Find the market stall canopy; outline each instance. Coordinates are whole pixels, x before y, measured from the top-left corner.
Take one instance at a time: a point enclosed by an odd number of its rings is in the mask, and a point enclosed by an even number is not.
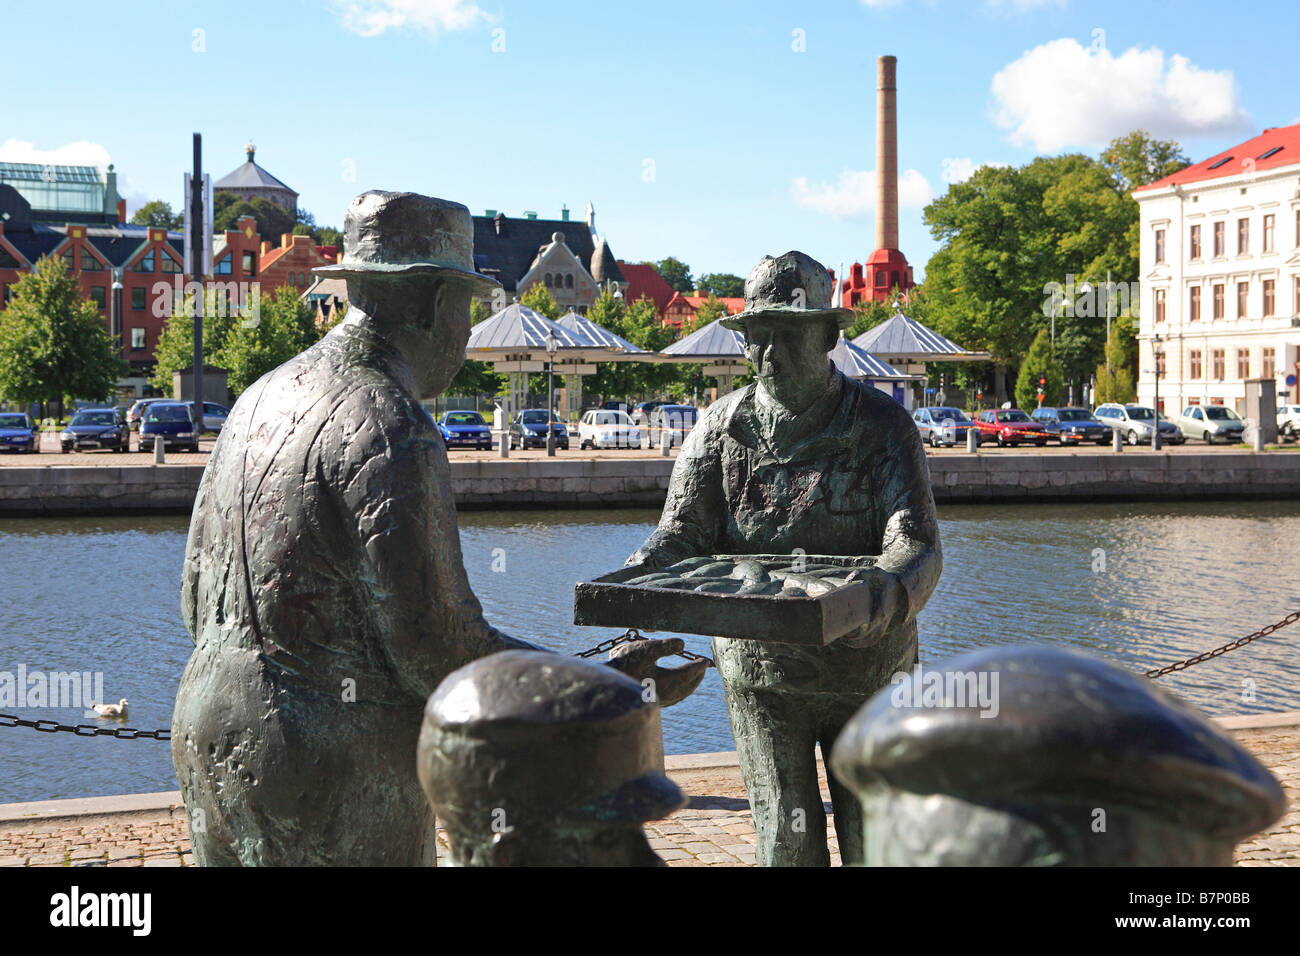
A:
[[[890,360],[905,360],[911,362],[947,361],[985,361],[991,359],[991,353],[970,351],[902,313],[901,308],[896,301],[894,315],[884,323],[869,330],[852,340],[852,344],[876,356],[886,357]]]
[[[848,377],[878,381],[905,381],[922,380],[924,376],[907,374],[902,372],[846,339],[841,335],[836,346],[828,355],[839,370]]]
[[[672,357],[675,361],[746,365],[743,335],[738,331],[723,327],[719,318],[663,349],[661,354]]]
[[[546,353],[548,334],[553,334],[558,343],[559,350],[566,352],[578,351],[603,353],[607,351],[602,345],[589,339],[585,334],[568,329],[516,301],[496,314],[472,327],[466,349],[466,358],[490,361],[501,354],[532,353]]]
[[[558,325],[597,344],[611,352],[621,352],[624,359],[631,360],[648,360],[653,353],[649,353],[586,317],[571,310],[556,321]]]

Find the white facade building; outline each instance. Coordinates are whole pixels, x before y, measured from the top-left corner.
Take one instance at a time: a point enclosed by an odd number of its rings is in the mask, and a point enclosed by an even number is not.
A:
[[[1148,406],[1154,404],[1156,369],[1160,368],[1159,399],[1168,416],[1176,418],[1187,405],[1221,403],[1244,414],[1247,379],[1274,378],[1279,403],[1300,401],[1296,378],[1300,371],[1300,125],[1276,128],[1133,192],[1140,208],[1140,293],[1138,402]],[[1162,343],[1153,357],[1153,337],[1158,334]]]

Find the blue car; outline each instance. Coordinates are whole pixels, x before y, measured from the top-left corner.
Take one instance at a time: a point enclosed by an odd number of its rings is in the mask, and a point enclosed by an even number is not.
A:
[[[39,449],[39,430],[31,417],[24,413],[0,413],[0,450],[11,450],[17,452],[37,453]]]
[[[479,413],[472,411],[450,411],[443,414],[436,424],[447,448],[472,446],[480,450],[490,449],[492,442],[490,427]]]
[[[1080,444],[1086,441],[1102,445],[1110,444],[1112,440],[1112,431],[1110,427],[1099,420],[1088,409],[1080,407],[1043,407],[1036,408],[1031,414],[1031,418],[1038,423],[1042,431],[1055,437],[1062,447],[1070,443]]]
[[[157,402],[146,407],[141,421],[138,451],[143,452],[152,451],[157,440],[163,441],[165,449],[173,447],[185,448],[193,452],[199,452],[199,440],[192,417],[193,402]]]

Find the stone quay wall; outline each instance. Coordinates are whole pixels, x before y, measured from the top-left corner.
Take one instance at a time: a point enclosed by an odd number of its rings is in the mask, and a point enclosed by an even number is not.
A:
[[[1018,451],[932,456],[928,462],[937,503],[957,503],[1223,499],[1300,497],[1300,453],[1276,452],[1160,453],[1140,452],[1037,455]],[[615,459],[510,459],[456,460],[449,464],[457,507],[466,509],[661,507],[674,460],[632,456]],[[189,512],[203,471],[202,465],[139,465],[0,468],[0,516],[81,515]]]

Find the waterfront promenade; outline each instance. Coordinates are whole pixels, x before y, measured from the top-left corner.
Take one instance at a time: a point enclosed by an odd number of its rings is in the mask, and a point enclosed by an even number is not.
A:
[[[177,792],[0,806],[0,866],[49,866],[172,867],[193,865],[185,817]],[[754,832],[734,753],[668,756],[667,772],[690,797],[690,806],[646,827],[653,848],[672,866],[754,866]],[[1282,783],[1288,795],[1288,813],[1269,830],[1239,845],[1235,863],[1242,866],[1300,866],[1300,712],[1222,719],[1218,721],[1259,758]],[[822,796],[829,811],[829,795],[822,772]],[[832,865],[839,865],[839,856],[832,836]],[[835,832],[828,818],[828,832]]]

